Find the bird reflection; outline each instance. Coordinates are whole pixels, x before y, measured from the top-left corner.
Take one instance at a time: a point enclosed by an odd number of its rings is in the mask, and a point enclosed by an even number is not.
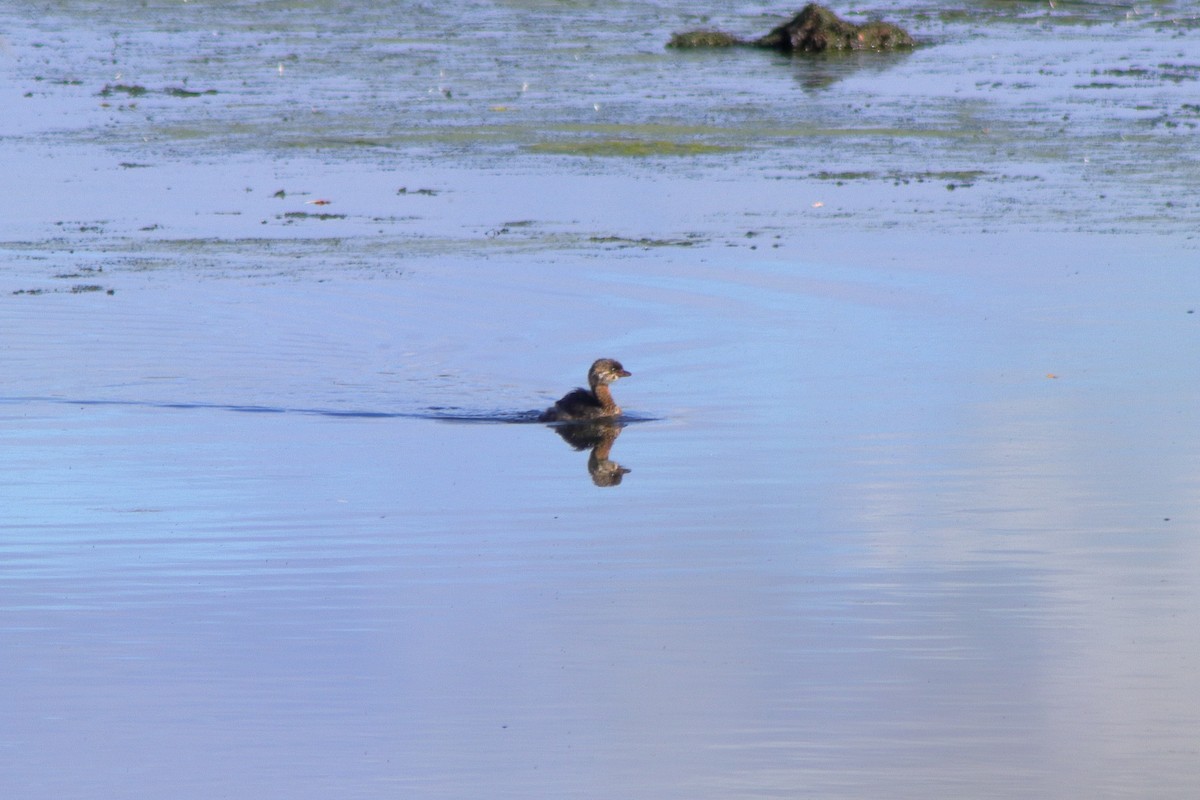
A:
[[[578,451],[590,448],[588,463],[588,471],[595,485],[601,487],[617,486],[621,483],[623,476],[631,471],[610,459],[610,452],[624,424],[611,420],[594,421],[554,425],[555,432],[574,449]]]

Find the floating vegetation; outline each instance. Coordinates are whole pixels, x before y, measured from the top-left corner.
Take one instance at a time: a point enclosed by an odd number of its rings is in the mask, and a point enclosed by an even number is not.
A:
[[[718,48],[744,45],[748,43],[731,34],[720,31],[698,30],[673,34],[666,47],[676,49],[705,48]]]
[[[640,247],[646,249],[664,247],[689,247],[696,244],[701,240],[695,239],[660,239],[644,237],[636,239],[618,236],[591,236],[588,241],[594,243],[615,245],[619,247]]]
[[[130,97],[141,97],[153,92],[146,87],[138,84],[106,84],[98,94],[103,97],[108,97],[119,94],[123,94]],[[206,95],[214,95],[219,93],[214,89],[195,91],[180,87],[167,87],[156,92],[172,97],[191,98]]]
[[[163,93],[169,96],[184,98],[192,98],[204,95],[214,95],[218,93],[216,89],[211,89],[200,91],[194,91],[179,87],[170,87],[163,90]]]
[[[1076,84],[1076,89],[1108,89],[1141,87],[1151,83],[1177,83],[1200,80],[1200,65],[1169,63],[1164,62],[1151,67],[1142,66],[1123,68],[1095,69],[1090,74],[1097,79],[1089,83]],[[1126,81],[1110,80],[1100,80],[1101,77]]]
[[[146,95],[149,90],[145,87],[140,85],[114,84],[106,84],[103,89],[99,92],[100,97],[108,97],[117,94],[124,94],[131,97],[136,97]]]
[[[103,286],[95,284],[78,284],[66,289],[26,289],[16,290],[11,293],[14,295],[21,295],[36,296],[45,294],[58,293],[83,294],[103,292],[108,295],[115,295],[115,289],[107,289]]]
[[[847,181],[876,179],[880,177],[879,173],[864,171],[850,171],[832,172],[823,171],[812,174],[812,178],[819,180],[831,180],[841,183]]]
[[[586,140],[543,142],[534,144],[526,148],[531,152],[567,155],[606,157],[643,157],[715,154],[734,151],[742,148],[698,142],[681,142],[661,140],[621,139],[584,139]]]
[[[980,170],[946,170],[944,171],[912,172],[895,172],[850,171],[838,172],[821,171],[811,174],[812,178],[817,180],[832,181],[839,185],[852,181],[883,180],[892,182],[897,185],[930,182],[947,182],[949,188],[968,188],[980,179],[991,177],[987,172]]]
[[[496,238],[513,232],[513,228],[532,228],[538,224],[533,220],[521,220],[517,221],[507,222],[496,228],[488,230],[484,235],[489,238]]]
[[[79,279],[91,276],[103,272],[103,268],[97,268],[83,267],[75,272],[67,273],[60,273],[53,276],[58,279]]]
[[[281,216],[287,220],[308,219],[327,220],[336,219],[347,219],[347,214],[329,213],[313,213],[300,211],[298,212],[287,212]]]

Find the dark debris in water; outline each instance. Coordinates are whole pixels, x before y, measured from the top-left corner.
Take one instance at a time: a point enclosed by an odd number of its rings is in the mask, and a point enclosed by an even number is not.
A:
[[[76,79],[50,79],[39,75],[32,78],[36,82],[41,82],[45,81],[52,85],[67,86],[77,86],[82,85],[83,81]]]
[[[812,53],[907,49],[914,46],[914,41],[907,32],[895,25],[879,21],[870,21],[859,25],[842,19],[829,9],[811,2],[791,19],[758,39],[743,39],[721,31],[701,30],[675,34],[666,46],[674,49],[719,48],[742,46],[780,51],[786,53]]]
[[[203,95],[214,95],[218,93],[216,89],[210,89],[199,91],[194,91],[179,87],[169,87],[163,89],[163,93],[171,97],[190,98],[199,97]]]
[[[98,93],[101,97],[107,97],[119,94],[124,94],[131,97],[137,97],[147,94],[149,90],[143,86],[135,84],[106,84],[103,89]]]
[[[998,180],[1000,176],[994,176],[982,170],[945,170],[924,172],[874,171],[847,171],[837,172],[821,171],[811,174],[812,179],[826,181],[831,181],[838,185],[856,181],[889,181],[896,185],[908,185],[914,183],[945,182],[951,187],[966,188],[981,180]]]
[[[743,40],[731,34],[722,31],[708,30],[694,30],[673,35],[667,45],[668,48],[681,49],[706,48],[717,48],[732,47],[746,44]]]
[[[643,157],[666,156],[689,156],[728,153],[742,148],[694,141],[682,141],[631,139],[588,139],[537,142],[525,148],[535,153],[592,157]]]
[[[697,239],[659,239],[644,237],[635,239],[621,236],[611,235],[607,236],[595,236],[589,237],[588,241],[593,243],[614,245],[620,247],[640,247],[646,249],[662,247],[686,247],[694,245],[703,240]]]
[[[104,233],[106,228],[104,226],[108,224],[108,220],[102,220],[90,222],[84,221],[64,221],[60,220],[55,222],[55,226],[61,228],[66,232],[76,231],[80,233]]]
[[[140,97],[152,93],[160,93],[170,97],[187,98],[199,97],[203,95],[214,95],[218,93],[216,89],[211,89],[195,91],[180,87],[168,87],[158,90],[152,90],[140,84],[118,84],[106,84],[98,94],[102,97],[109,97],[122,94],[131,97]]]
[[[914,44],[912,37],[904,30],[892,24],[880,21],[871,21],[858,25],[842,19],[825,7],[811,3],[791,20],[775,28],[765,36],[753,42],[755,46],[774,49],[789,53],[817,53],[829,51],[880,50],[911,48]]]
[[[16,290],[11,293],[14,295],[25,295],[34,296],[55,293],[86,294],[103,292],[108,295],[114,295],[116,290],[96,284],[77,284],[65,289],[26,289]]]
[[[287,212],[280,217],[289,221],[293,220],[308,219],[324,220],[347,219],[347,214],[331,213],[315,213],[298,211],[296,212]]]
[[[80,279],[93,276],[104,271],[102,267],[95,268],[83,267],[74,272],[56,274],[54,277],[58,279]]]
[[[1093,81],[1086,83],[1075,84],[1075,89],[1111,89],[1139,88],[1165,83],[1180,83],[1200,80],[1200,65],[1163,63],[1152,67],[1141,67],[1119,68],[1092,71]]]

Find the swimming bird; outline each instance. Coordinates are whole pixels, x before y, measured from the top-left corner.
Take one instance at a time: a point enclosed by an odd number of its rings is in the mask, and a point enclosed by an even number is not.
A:
[[[613,399],[609,385],[619,379],[631,376],[630,372],[626,371],[620,362],[609,358],[602,358],[595,361],[589,370],[588,377],[589,389],[578,388],[568,393],[540,415],[539,422],[592,420],[617,417],[621,415],[621,409]]]

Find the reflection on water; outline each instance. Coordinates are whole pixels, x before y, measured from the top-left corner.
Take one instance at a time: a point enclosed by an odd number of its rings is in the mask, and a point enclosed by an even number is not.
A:
[[[625,425],[622,421],[600,421],[569,423],[560,423],[554,426],[555,432],[574,449],[578,451],[590,449],[587,468],[594,484],[600,487],[619,486],[624,475],[632,471],[611,460],[611,450]]]
[[[75,1],[0,5],[6,208],[0,216],[0,653],[0,798],[349,798],[953,798],[1191,797],[1199,784],[1200,440],[1196,169],[1195,16],[1188,3],[981,3],[962,9],[884,1],[871,7],[922,36],[927,45],[888,61],[792,62],[761,53],[669,54],[668,33],[700,24],[750,34],[764,21],[728,4],[461,1],[406,8],[344,0],[239,4],[150,0],[113,17],[111,3]],[[622,424],[553,427],[570,450],[534,422],[588,356],[626,353],[640,374],[621,402],[653,416],[616,451]]]
[[[389,412],[360,410],[274,407],[259,405],[206,403],[198,402],[161,402],[128,400],[33,397],[0,397],[0,406],[29,406],[49,403],[81,408],[100,406],[171,410],[212,410],[254,414],[280,414],[311,415],[349,419],[419,419],[444,422],[488,424],[544,424],[543,413],[536,410],[520,412],[469,412],[463,409],[441,407],[412,412]],[[587,468],[594,484],[600,487],[617,486],[631,470],[611,460],[611,450],[622,430],[632,422],[653,421],[650,417],[632,415],[624,418],[552,423],[546,425],[576,451],[589,450]]]
[[[303,282],[249,286],[240,281],[123,283],[115,295],[11,297],[0,320],[11,398],[0,405],[0,627],[7,763],[0,776],[4,796],[236,795],[457,797],[529,796],[784,797],[799,789],[821,797],[1058,797],[1093,792],[1179,797],[1199,778],[1193,745],[1200,695],[1194,676],[1200,610],[1196,472],[1195,318],[1178,298],[1200,291],[1188,261],[1142,242],[1043,242],[1003,270],[959,272],[966,241],[915,268],[835,266],[788,255],[758,262],[707,251],[704,262],[608,261],[599,273],[579,258],[562,284],[537,265],[506,263],[504,303],[471,263],[427,281],[341,281],[324,293]],[[582,480],[579,453],[556,442],[541,424],[445,424],[515,421],[448,408],[530,408],[538,383],[550,399],[579,359],[570,337],[531,335],[534,345],[442,339],[442,294],[472,307],[478,326],[514,332],[514,312],[563,331],[596,317],[637,335],[638,374],[621,401],[662,417],[616,443],[622,427],[552,428],[569,446],[589,449],[590,481]],[[1149,257],[1171,278],[1155,284],[1124,266]],[[624,477],[616,453],[639,473],[612,493],[592,485]]]
[[[911,56],[911,50],[902,49],[886,52],[854,51],[829,53],[818,56],[773,56],[777,67],[790,69],[799,85],[808,93],[818,93],[829,89],[840,81],[850,78],[864,78],[877,79],[888,70],[902,65],[907,57]]]

